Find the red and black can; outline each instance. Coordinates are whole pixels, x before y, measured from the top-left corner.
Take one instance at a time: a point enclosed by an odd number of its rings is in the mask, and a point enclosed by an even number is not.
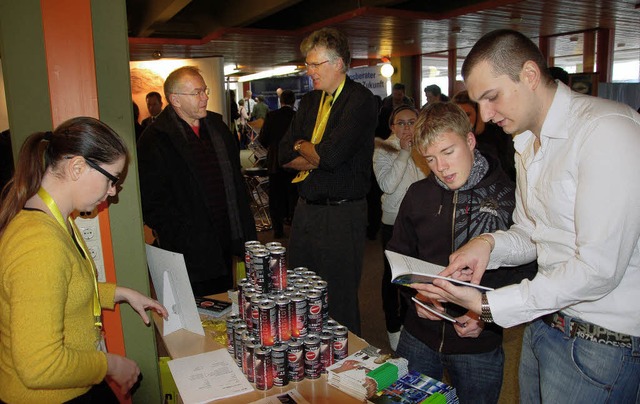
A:
[[[266,249],[271,250],[278,247],[282,247],[282,243],[277,241],[273,241],[265,243],[265,248],[268,248]]]
[[[275,301],[276,306],[277,332],[277,336],[279,341],[285,342],[290,340],[291,336],[291,326],[292,308],[291,299],[285,296],[279,296]]]
[[[252,250],[252,273],[254,277],[254,286],[259,293],[268,293],[270,290],[270,281],[271,283],[269,268],[270,255],[267,249],[259,249],[255,250]]]
[[[242,368],[243,354],[243,339],[249,335],[246,324],[242,323],[237,323],[234,329],[234,356],[236,363],[238,367]]]
[[[286,248],[281,246],[270,249],[270,267],[271,285],[272,289],[280,291],[284,290],[287,286],[287,276],[286,253]]]
[[[331,330],[329,331],[333,331],[334,328],[340,325],[338,322],[330,318],[329,318],[325,324],[325,328]]]
[[[243,351],[243,372],[246,376],[248,381],[251,383],[255,382],[255,368],[254,361],[255,349],[260,346],[259,341],[252,337],[250,337],[245,340]]]
[[[238,303],[239,305],[239,312],[242,319],[244,319],[248,326],[250,327],[251,321],[251,298],[257,294],[257,291],[253,287],[247,286],[243,288],[242,299],[239,299]]]
[[[315,271],[309,270],[303,271],[301,275],[306,279],[309,280],[309,278],[310,278],[317,275]]]
[[[295,293],[291,298],[291,323],[292,337],[299,338],[306,336],[308,331],[307,326],[307,303],[306,296],[300,293]]]
[[[303,380],[305,376],[304,345],[302,339],[292,340],[288,342],[288,372],[289,380],[293,382],[299,382]]]
[[[334,354],[333,337],[333,333],[329,331],[322,331],[319,336],[321,342],[320,347],[320,355],[321,369],[322,373],[327,373],[326,369],[334,363]]]
[[[267,390],[273,387],[273,377],[272,354],[271,347],[264,347],[260,346],[255,348],[254,353],[255,381],[256,388],[259,390]]]
[[[257,293],[251,297],[250,306],[250,315],[246,322],[251,322],[251,326],[249,327],[253,336],[260,339],[259,316],[259,304],[263,301],[267,300],[266,295]]]
[[[284,342],[278,342],[271,347],[272,351],[273,380],[274,386],[282,387],[287,385],[289,381],[288,372],[288,344]]]
[[[251,273],[252,266],[252,262],[251,249],[257,246],[262,246],[261,242],[256,240],[251,240],[253,241],[248,241],[244,243],[245,251],[244,261],[245,263],[245,269],[246,277],[251,280],[252,272]]]
[[[323,323],[326,323],[329,319],[329,305],[328,286],[328,282],[321,280],[313,283],[313,288],[322,292],[322,303]]]
[[[276,341],[278,332],[277,327],[277,316],[276,303],[272,300],[264,300],[259,303],[259,319],[260,341],[263,346],[272,346]]]
[[[348,331],[347,327],[339,325],[333,329],[334,343],[334,360],[337,361],[344,359],[348,356]]]
[[[323,305],[322,292],[318,290],[313,289],[306,293],[307,303],[307,329],[310,334],[319,334],[322,330],[323,325],[324,321],[323,316]]]
[[[236,323],[244,322],[239,316],[235,314],[229,314],[226,319],[227,346],[227,350],[233,358],[235,350],[234,341],[234,328]]]
[[[321,373],[320,350],[320,338],[316,335],[309,335],[304,338],[304,351],[305,363],[304,367],[305,373],[306,378],[311,379],[316,379],[320,377]]]

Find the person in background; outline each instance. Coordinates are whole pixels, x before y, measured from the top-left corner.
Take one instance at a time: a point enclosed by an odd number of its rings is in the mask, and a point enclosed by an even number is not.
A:
[[[265,102],[265,98],[261,95],[257,95],[257,102],[253,108],[250,115],[251,120],[265,119],[269,109]]]
[[[148,111],[150,116],[144,119],[141,123],[144,129],[156,120],[158,116],[162,111],[163,107],[162,96],[157,91],[151,91],[146,96],[146,103]]]
[[[537,258],[539,270],[534,279],[483,293],[473,288],[453,286],[450,282],[436,280],[433,285],[413,285],[429,298],[450,301],[467,308],[486,322],[494,321],[505,328],[530,321],[525,329],[519,371],[520,403],[604,403],[634,403],[640,396],[640,320],[637,308],[637,293],[640,287],[640,183],[622,174],[640,171],[640,115],[627,105],[574,92],[549,75],[545,58],[535,44],[521,32],[498,29],[483,36],[470,51],[462,67],[462,74],[471,98],[479,103],[483,120],[493,120],[508,133],[515,134],[518,197],[511,229],[479,236],[451,255],[449,265],[441,274],[477,283],[492,273],[485,269],[503,265],[515,265]]]
[[[196,296],[204,296],[227,291],[233,286],[232,257],[244,257],[244,242],[256,238],[255,222],[249,206],[249,198],[240,165],[240,156],[237,140],[224,123],[220,114],[207,111],[209,89],[196,67],[186,66],[175,70],[167,77],[164,85],[165,97],[169,103],[151,126],[146,129],[137,145],[142,209],[145,223],[157,233],[159,246],[164,249],[183,254],[193,291]]]
[[[405,95],[405,86],[401,83],[394,83],[392,90],[392,94],[382,99],[378,117],[378,122],[376,130],[376,137],[384,140],[388,138],[391,133],[389,119],[393,111],[398,107],[402,105],[406,105],[413,106],[413,100]],[[381,199],[383,192],[376,180],[376,176],[372,172],[370,189],[367,195],[368,213],[367,238],[370,240],[375,240],[382,224],[382,214]]]
[[[472,131],[476,137],[477,149],[484,154],[489,154],[497,159],[500,163],[501,167],[514,183],[516,179],[515,156],[515,150],[512,136],[506,133],[498,126],[490,122],[482,122],[479,111],[478,104],[474,101],[470,99],[467,91],[464,90],[457,93],[451,100],[462,108],[467,115],[473,127]]]
[[[284,238],[284,223],[286,218],[292,217],[297,197],[295,186],[291,182],[295,176],[295,174],[280,167],[278,160],[279,143],[289,128],[296,113],[293,109],[295,101],[295,94],[290,90],[283,90],[280,99],[281,109],[268,112],[257,141],[268,150],[267,157],[267,167],[269,175],[269,210],[275,239]]]
[[[426,96],[427,102],[421,107],[424,108],[428,105],[433,104],[439,102],[446,102],[450,100],[446,95],[442,94],[441,88],[437,84],[433,84],[424,88],[425,98]]]
[[[28,137],[21,149],[14,177],[2,193],[0,204],[0,352],[0,401],[9,403],[26,402],[38,403],[67,402],[90,403],[119,403],[105,380],[111,380],[118,385],[122,394],[126,394],[138,380],[140,371],[136,363],[125,357],[107,352],[102,338],[101,309],[114,309],[115,303],[128,302],[148,325],[149,319],[145,311],[151,309],[166,318],[169,313],[158,302],[131,289],[97,281],[96,269],[87,247],[72,217],[74,213],[92,211],[110,196],[115,196],[129,157],[125,143],[111,128],[94,118],[80,117],[65,121],[52,132],[37,132]]]
[[[405,85],[401,83],[395,83],[392,88],[392,94],[383,99],[378,117],[378,125],[376,129],[376,137],[382,138],[384,140],[388,138],[392,131],[389,126],[389,119],[393,111],[401,105],[406,105],[413,106],[413,100],[405,95]]]
[[[144,128],[139,122],[139,118],[140,112],[139,108],[135,102],[132,102],[133,112],[134,124],[134,128],[136,143],[139,138]]]
[[[301,50],[306,59],[307,73],[312,80],[314,89],[303,97],[290,129],[280,143],[279,160],[283,167],[299,171],[295,179],[300,197],[294,214],[288,252],[290,267],[306,266],[327,281],[332,303],[329,308],[329,315],[356,334],[360,333],[358,290],[362,268],[365,240],[367,205],[365,197],[369,188],[377,113],[377,105],[371,91],[346,75],[351,59],[347,36],[332,28],[324,28],[310,34],[301,44]]]
[[[547,69],[549,69],[549,73],[554,80],[556,79],[568,86],[569,85],[570,77],[568,72],[562,68],[560,67],[554,66]]]
[[[389,250],[439,265],[446,265],[450,254],[458,248],[484,232],[509,228],[515,201],[515,186],[500,168],[496,160],[477,151],[475,137],[471,131],[472,127],[464,111],[455,104],[447,102],[429,105],[421,111],[414,128],[414,146],[432,170],[428,177],[411,185],[402,201],[393,230],[393,235],[387,246]],[[497,403],[502,384],[504,357],[501,328],[481,321],[478,316],[461,307],[448,305],[445,312],[457,319],[460,325],[445,321],[413,303],[410,299],[416,293],[412,288],[402,288],[408,307],[396,353],[409,360],[409,367],[435,379],[442,380],[445,369],[462,403]],[[498,287],[535,274],[535,264],[517,269],[501,269],[493,272],[482,284],[488,287]]]
[[[247,109],[247,113],[250,118],[252,115],[253,110],[256,104],[256,102],[253,98],[252,96],[253,94],[251,90],[247,90],[246,92],[245,90],[245,96],[244,100],[245,108]]]
[[[420,155],[412,152],[413,128],[418,116],[418,111],[410,105],[400,105],[391,114],[387,123],[392,133],[387,140],[376,139],[373,161],[373,170],[378,184],[383,193],[381,197],[382,217],[382,240],[384,267],[381,289],[382,303],[385,316],[386,327],[390,345],[394,351],[397,347],[400,333],[407,307],[405,301],[400,299],[398,286],[391,283],[391,270],[384,252],[393,232],[393,228],[400,205],[409,186],[413,183],[424,178],[429,173],[429,169]]]

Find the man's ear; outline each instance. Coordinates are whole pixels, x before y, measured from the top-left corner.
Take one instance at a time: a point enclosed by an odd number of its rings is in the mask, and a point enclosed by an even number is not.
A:
[[[467,139],[466,140],[469,147],[472,151],[474,150],[477,143],[475,135],[471,132],[470,132],[466,135]]]
[[[541,72],[539,66],[534,62],[528,59],[524,64],[520,74],[520,80],[533,90],[534,90],[540,85],[541,79]]]

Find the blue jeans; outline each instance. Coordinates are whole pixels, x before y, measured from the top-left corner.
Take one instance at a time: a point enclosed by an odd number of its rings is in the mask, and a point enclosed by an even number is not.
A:
[[[520,391],[520,402],[524,404],[545,403],[640,403],[640,338],[633,337],[633,348],[621,348],[594,342],[579,338],[571,338],[560,330],[551,327],[540,320],[536,320],[527,326],[524,333],[519,375]]]
[[[410,370],[418,371],[430,377],[442,381],[445,368],[447,370],[452,386],[456,388],[457,394],[461,404],[468,403],[497,403],[501,390],[503,375],[504,353],[501,346],[490,352],[469,354],[443,354],[433,350],[405,330],[401,334],[396,354],[408,360]]]

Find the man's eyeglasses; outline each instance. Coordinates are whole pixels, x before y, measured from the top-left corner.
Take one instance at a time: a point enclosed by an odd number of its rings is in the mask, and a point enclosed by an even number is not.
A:
[[[395,123],[394,122],[394,126],[398,126],[402,128],[408,127],[410,128],[414,125],[416,121],[414,120],[410,120],[412,121],[399,121]]]
[[[183,95],[186,95],[199,97],[203,95],[204,94],[208,96],[210,95],[210,90],[209,88],[205,88],[203,89],[199,89],[192,93],[183,93],[177,92],[173,94]]]
[[[306,69],[316,69],[320,66],[330,61],[331,60],[325,60],[325,61],[317,63],[309,63],[305,62],[305,65]]]
[[[119,183],[120,179],[117,177],[113,175],[101,167],[96,163],[93,161],[89,159],[85,158],[86,163],[91,167],[102,174],[106,177],[111,181],[111,187],[115,186]]]

